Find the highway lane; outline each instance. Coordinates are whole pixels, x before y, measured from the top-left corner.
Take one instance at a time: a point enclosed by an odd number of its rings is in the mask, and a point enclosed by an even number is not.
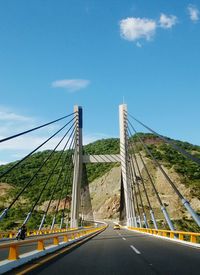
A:
[[[199,274],[200,260],[200,250],[195,248],[182,245],[142,234],[129,231],[123,229],[118,231],[113,229],[113,226],[109,226],[106,230],[89,241],[69,253],[63,254],[51,261],[30,272],[30,271],[26,274],[52,274],[59,273],[59,275],[65,274],[84,275],[97,274],[119,275],[123,274],[125,275],[134,274],[138,275],[145,274],[149,275],[153,274],[172,275],[189,275],[187,274],[195,275]]]

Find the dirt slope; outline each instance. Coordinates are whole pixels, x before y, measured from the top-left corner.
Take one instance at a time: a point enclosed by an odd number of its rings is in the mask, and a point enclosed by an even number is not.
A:
[[[82,206],[82,211],[86,218],[92,217],[92,210],[95,219],[103,219],[112,218],[114,219],[119,217],[120,195],[120,183],[121,177],[120,175],[121,171],[121,167],[115,167],[112,169],[102,177],[97,179],[90,184],[88,189],[83,191],[82,198],[84,203]],[[155,185],[166,208],[172,219],[179,219],[183,217],[190,217],[182,205],[180,200],[174,192],[174,191],[158,168],[154,168],[150,160],[146,159],[145,160],[149,170],[153,176]],[[191,204],[191,205],[196,211],[200,211],[200,200],[199,200],[191,195],[191,190],[181,183],[181,178],[174,170],[163,167],[174,183],[175,183],[179,190],[184,196]],[[163,219],[163,216],[153,189],[143,167],[142,163],[137,159],[144,178],[148,194],[149,194],[150,202],[155,213],[157,219]],[[142,195],[145,208],[148,218],[149,216],[149,209],[142,186],[140,183],[140,188],[142,191]]]

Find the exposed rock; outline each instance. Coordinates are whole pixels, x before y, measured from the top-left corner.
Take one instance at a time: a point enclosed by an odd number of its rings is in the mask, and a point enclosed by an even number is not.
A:
[[[120,187],[121,171],[121,167],[115,167],[112,169],[102,177],[97,179],[90,183],[87,193],[85,189],[82,194],[83,208],[83,214],[85,215],[85,219],[89,218],[90,220],[93,211],[94,219],[114,218],[119,215],[120,195]],[[88,203],[88,201],[91,202],[92,203]]]
[[[114,218],[114,219],[119,217],[120,194],[121,167],[115,167],[112,169],[102,177],[95,180],[89,185],[87,192],[83,191],[82,198],[84,202],[90,201],[90,207],[85,203],[83,211],[86,219],[92,215],[92,210],[95,219],[105,219]],[[162,201],[166,207],[169,214],[172,219],[179,219],[183,217],[190,217],[188,213],[182,204],[180,200],[164,176],[159,169],[160,168],[155,168],[150,160],[146,158],[144,158],[147,166],[154,180],[157,189],[160,195]],[[181,177],[172,169],[164,167],[163,168],[168,175],[178,188],[182,195],[190,202],[195,211],[200,211],[200,199],[194,198],[191,194],[191,189],[186,187],[181,181]],[[149,180],[144,169],[143,165],[137,156],[139,166],[143,177],[145,180],[145,184],[152,208],[153,208],[155,215],[157,219],[163,219],[163,215],[160,209],[155,193]],[[143,189],[142,184],[140,184],[141,191],[144,205],[148,218],[150,218],[149,212],[149,208],[147,202]],[[138,193],[136,192],[136,193],[138,197]]]
[[[63,199],[61,200],[59,205],[58,210],[62,210],[64,207],[68,209],[70,206],[71,199],[68,196],[67,200],[66,205],[65,207],[65,199]],[[51,203],[50,207],[49,208],[49,213],[55,212],[58,202],[58,200],[53,200]],[[38,206],[37,209],[40,210],[45,211],[47,208],[49,201],[46,201],[41,204],[43,205]]]
[[[0,189],[1,193],[0,191],[0,197],[2,197],[6,195],[10,190],[14,188],[14,187],[7,183],[0,183]]]

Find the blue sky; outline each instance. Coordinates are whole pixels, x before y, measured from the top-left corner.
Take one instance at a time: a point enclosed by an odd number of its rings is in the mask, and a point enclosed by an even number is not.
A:
[[[0,109],[0,136],[3,137],[62,116],[71,112],[75,104],[82,105],[84,112],[84,143],[105,137],[118,137],[118,105],[123,102],[123,97],[128,106],[129,112],[160,133],[169,137],[188,141],[200,145],[199,119],[200,115],[200,22],[199,18],[200,1],[194,1],[128,0],[95,0],[29,0],[0,0],[0,92],[1,96]],[[30,135],[21,140],[0,147],[0,163],[20,158],[48,135],[48,131],[40,131],[37,136]]]

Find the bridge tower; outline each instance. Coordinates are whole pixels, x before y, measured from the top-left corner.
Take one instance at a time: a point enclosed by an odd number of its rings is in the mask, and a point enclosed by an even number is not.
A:
[[[120,153],[121,163],[122,177],[124,193],[125,201],[125,208],[126,212],[127,226],[132,226],[137,227],[136,217],[135,212],[133,201],[133,193],[130,180],[128,177],[128,147],[127,126],[127,104],[123,104],[119,106],[119,114],[120,134]]]
[[[76,127],[75,148],[73,160],[74,164],[73,184],[72,189],[71,217],[71,228],[75,228],[78,227],[79,216],[80,204],[80,197],[82,177],[82,171],[83,163],[112,163],[116,162],[121,163],[122,179],[123,189],[125,201],[125,205],[126,219],[127,226],[132,226],[137,227],[137,224],[135,212],[133,200],[133,194],[131,182],[130,178],[128,176],[128,161],[129,163],[128,154],[128,147],[127,124],[127,105],[124,104],[119,106],[119,113],[120,135],[120,155],[83,155],[82,144],[82,108],[78,106],[74,106],[74,110],[76,118]]]
[[[71,215],[71,223],[69,227],[74,228],[78,227],[79,216],[80,200],[80,194],[82,175],[82,162],[83,164],[82,157],[82,120],[82,107],[76,105],[75,107],[74,105],[74,111],[76,118],[76,123],[75,144],[74,159],[73,157],[74,167],[73,181],[72,192]]]

